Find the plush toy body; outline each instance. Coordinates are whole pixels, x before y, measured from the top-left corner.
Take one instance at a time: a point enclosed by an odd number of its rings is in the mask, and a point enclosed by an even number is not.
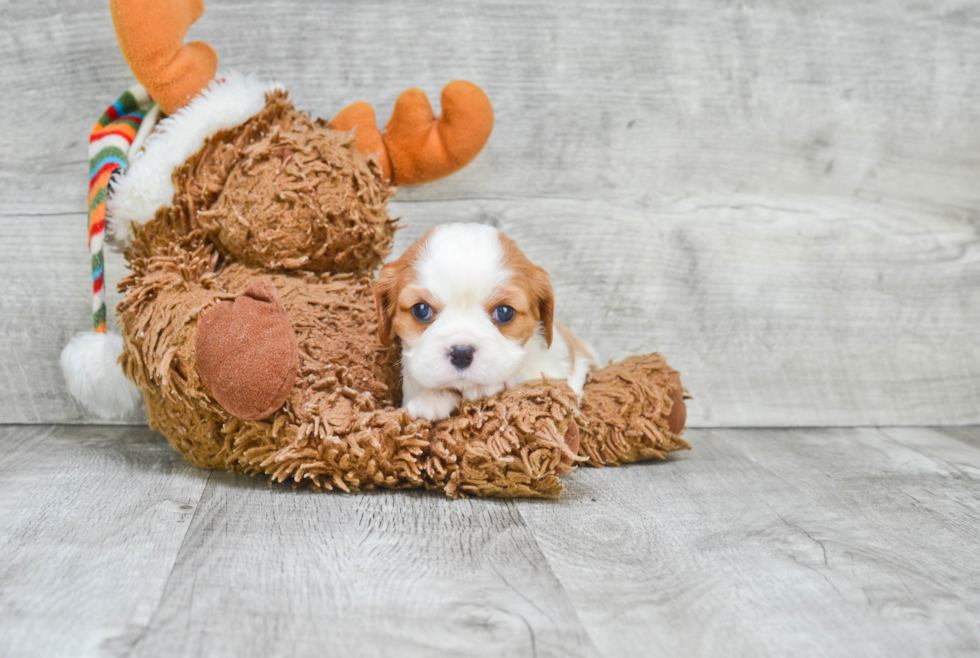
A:
[[[356,104],[328,123],[295,111],[284,92],[240,76],[225,76],[178,108],[172,104],[126,172],[114,180],[108,202],[110,233],[125,242],[132,273],[119,284],[126,297],[117,309],[124,342],[120,362],[127,378],[142,390],[149,420],[191,463],[306,483],[318,489],[425,488],[444,490],[448,495],[555,496],[561,492],[560,476],[579,462],[601,465],[648,459],[687,446],[679,435],[684,425],[684,402],[679,378],[658,355],[634,357],[594,372],[580,401],[562,381],[532,381],[493,397],[464,403],[458,414],[435,424],[413,419],[399,405],[398,347],[379,342],[373,292],[375,273],[390,251],[395,228],[386,211],[392,181],[408,184],[441,177],[465,165],[483,147],[493,122],[488,100],[476,86],[452,82],[443,93],[443,117],[435,118],[420,91],[404,93],[384,134],[377,130],[369,105]],[[131,25],[146,1],[113,4],[121,45],[139,78],[144,66],[133,62]],[[183,8],[178,36],[163,40],[179,51],[184,29],[201,13]],[[183,89],[166,66],[162,89]]]

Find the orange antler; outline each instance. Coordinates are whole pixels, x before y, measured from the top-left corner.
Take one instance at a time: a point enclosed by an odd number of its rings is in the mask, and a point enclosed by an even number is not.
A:
[[[208,44],[198,41],[183,45],[183,40],[188,28],[204,13],[203,0],[109,0],[114,24],[121,51],[135,77],[149,92],[166,114],[172,114],[188,103],[214,78],[217,66],[217,54]]]
[[[478,154],[486,143],[492,130],[494,118],[491,102],[480,88],[468,81],[456,80],[446,85],[441,94],[442,115],[435,117],[425,93],[418,89],[405,90],[399,97],[383,134],[378,130],[374,112],[368,103],[358,102],[341,111],[329,124],[333,129],[345,131],[357,128],[355,146],[364,154],[377,154],[387,179],[398,185],[413,185],[432,181],[449,175],[469,164]]]

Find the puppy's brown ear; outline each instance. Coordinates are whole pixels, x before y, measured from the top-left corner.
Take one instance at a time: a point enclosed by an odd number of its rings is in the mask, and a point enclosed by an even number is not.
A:
[[[379,337],[383,345],[387,346],[392,344],[396,336],[394,324],[394,317],[397,310],[398,298],[404,286],[412,282],[413,266],[424,246],[437,227],[433,227],[420,239],[411,245],[401,257],[394,261],[383,266],[375,286],[375,298],[378,321]]]
[[[375,286],[374,293],[378,323],[378,332],[381,343],[386,346],[391,345],[395,338],[393,321],[400,285],[399,267],[397,261],[383,266]]]
[[[539,318],[542,325],[544,337],[548,346],[552,345],[553,335],[554,312],[555,302],[554,293],[548,273],[541,267],[533,266],[531,277],[531,288],[538,311]]]

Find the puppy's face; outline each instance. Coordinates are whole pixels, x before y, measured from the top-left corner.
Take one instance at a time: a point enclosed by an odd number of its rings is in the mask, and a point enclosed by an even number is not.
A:
[[[382,268],[375,291],[380,339],[388,345],[397,337],[401,340],[403,372],[424,388],[457,390],[501,384],[517,374],[527,353],[527,343],[533,339],[552,344],[554,294],[546,271],[530,263],[514,242],[492,227],[475,224],[452,224],[436,227],[409,248],[402,257]]]

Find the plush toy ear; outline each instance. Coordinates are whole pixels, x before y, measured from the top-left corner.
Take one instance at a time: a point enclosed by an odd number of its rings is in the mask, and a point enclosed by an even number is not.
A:
[[[378,321],[378,333],[381,343],[386,346],[390,346],[395,339],[393,321],[400,287],[397,261],[382,266],[374,291],[375,302]]]

